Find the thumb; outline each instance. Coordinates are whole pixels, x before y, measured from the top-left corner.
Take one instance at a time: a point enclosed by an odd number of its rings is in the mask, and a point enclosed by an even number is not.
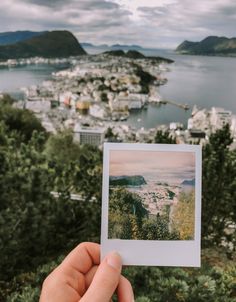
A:
[[[91,284],[87,291],[83,297],[80,301],[83,302],[109,302],[118,285],[120,279],[122,266],[122,261],[120,256],[117,252],[112,252],[106,256],[99,266]]]

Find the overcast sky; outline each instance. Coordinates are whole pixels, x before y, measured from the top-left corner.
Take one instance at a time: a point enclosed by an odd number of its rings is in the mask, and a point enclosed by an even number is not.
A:
[[[189,180],[195,178],[195,157],[194,153],[190,152],[170,152],[148,151],[116,151],[112,150],[114,151],[110,151],[110,157],[109,176],[121,176],[125,175],[129,176],[136,175],[142,175],[146,180],[165,181],[169,183],[181,183],[185,180]]]
[[[0,31],[31,30],[41,31],[42,30],[65,29],[72,31],[76,36],[80,42],[88,42],[96,44],[114,44],[118,43],[127,44],[137,44],[145,47],[160,48],[174,48],[184,40],[198,41],[209,35],[217,35],[231,37],[236,36],[235,30],[236,18],[236,0],[121,0],[0,0]]]

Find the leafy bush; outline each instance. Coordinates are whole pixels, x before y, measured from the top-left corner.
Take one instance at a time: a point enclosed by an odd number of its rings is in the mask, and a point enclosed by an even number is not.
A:
[[[100,230],[100,214],[102,155],[96,148],[74,144],[70,133],[64,133],[48,138],[41,126],[31,113],[13,109],[7,99],[0,109],[0,253],[0,301],[38,301],[42,281],[59,261],[51,262],[52,260],[64,255],[81,241],[98,241]],[[235,237],[235,231],[229,232],[228,225],[236,222],[235,202],[236,198],[236,152],[229,148],[232,141],[228,125],[212,135],[209,142],[203,149],[203,244],[208,247],[214,245],[212,249],[206,249],[203,258],[206,264],[201,270],[187,269],[129,268],[124,272],[133,284],[138,302],[167,302],[184,301],[232,302],[236,302],[236,267],[231,262],[231,268],[226,266],[227,258],[222,254],[217,256],[213,253],[217,246],[228,243],[233,247],[227,257],[233,257]],[[146,210],[136,197],[120,190],[113,195],[114,202],[111,206],[115,212],[114,223],[122,218],[127,225],[125,237],[131,235],[137,240],[145,231],[147,238],[155,227],[157,233],[166,229],[164,221],[155,222],[146,221]],[[165,143],[172,143],[168,133],[157,133],[156,142]],[[84,201],[71,200],[70,193],[80,194]],[[52,196],[51,191],[58,191],[58,197]],[[91,197],[96,197],[97,202],[90,203]],[[145,222],[145,228],[140,228],[140,222]],[[123,212],[123,203],[127,205]],[[217,264],[223,268],[216,268]]]
[[[223,269],[216,267],[203,266],[203,268],[199,269],[162,268],[138,267],[126,268],[124,274],[131,282],[135,293],[136,301],[143,302],[168,302],[203,302],[207,301],[212,302],[236,302],[236,265]],[[61,257],[58,261],[42,266],[33,273],[21,276],[15,279],[16,284],[23,284],[9,295],[6,301],[29,302],[36,302],[39,298],[41,285],[44,279],[61,260]],[[25,286],[23,283],[27,281]]]

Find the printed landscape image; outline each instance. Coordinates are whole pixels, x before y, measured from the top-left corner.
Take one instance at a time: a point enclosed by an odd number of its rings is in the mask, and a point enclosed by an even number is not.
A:
[[[116,151],[112,150],[110,154],[109,187],[109,212],[108,235],[109,239],[158,240],[194,240],[195,206],[195,155],[191,152],[183,152],[137,151]]]

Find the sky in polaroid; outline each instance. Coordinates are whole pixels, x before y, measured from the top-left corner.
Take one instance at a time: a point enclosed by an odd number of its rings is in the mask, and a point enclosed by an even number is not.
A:
[[[103,198],[102,219],[102,233],[101,237],[102,249],[102,257],[111,250],[117,250],[122,255],[124,264],[129,265],[189,266],[200,266],[200,238],[201,216],[201,150],[200,146],[180,145],[129,144],[105,144],[104,149]]]

